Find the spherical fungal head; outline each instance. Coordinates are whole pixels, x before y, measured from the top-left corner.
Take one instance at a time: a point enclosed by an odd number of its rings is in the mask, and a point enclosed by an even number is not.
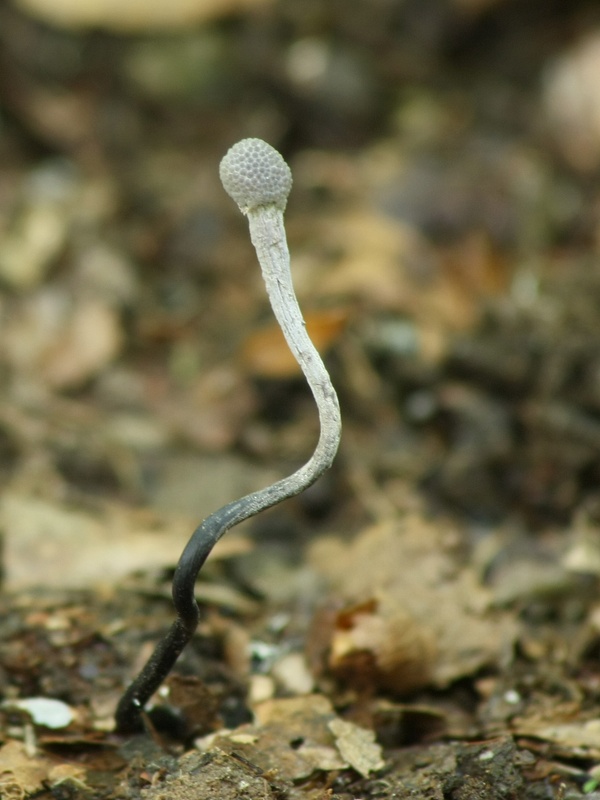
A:
[[[224,188],[244,213],[261,206],[273,205],[284,211],[292,183],[291,171],[280,153],[270,145],[258,138],[247,138],[232,146],[223,158],[220,165],[220,177]]]

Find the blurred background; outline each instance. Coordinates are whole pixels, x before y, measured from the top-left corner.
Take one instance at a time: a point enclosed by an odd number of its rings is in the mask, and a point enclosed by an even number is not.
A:
[[[300,544],[325,529],[351,535],[364,524],[420,507],[452,514],[477,530],[509,525],[533,537],[581,523],[596,531],[600,520],[600,11],[597,3],[536,0],[205,0],[1,0],[0,9],[0,511],[8,585],[42,582],[77,583],[174,561],[192,526],[216,507],[291,471],[312,453],[318,426],[312,400],[274,327],[244,220],[220,186],[217,165],[231,143],[248,136],[262,137],[279,149],[293,168],[294,187],[286,214],[295,282],[311,334],[326,359],[342,401],[345,437],[335,469],[307,493],[253,523],[260,536]]]

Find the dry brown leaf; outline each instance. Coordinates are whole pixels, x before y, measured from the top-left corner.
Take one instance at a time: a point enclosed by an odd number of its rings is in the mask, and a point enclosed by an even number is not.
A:
[[[428,521],[416,513],[400,521],[386,522],[366,530],[351,544],[338,538],[321,539],[312,546],[309,557],[314,568],[328,579],[334,596],[350,603],[374,603],[379,622],[366,621],[367,633],[378,642],[377,646],[393,653],[395,648],[400,647],[398,658],[402,659],[402,644],[395,633],[394,619],[398,618],[410,633],[406,640],[409,650],[418,641],[435,643],[437,656],[429,655],[432,684],[442,687],[491,663],[496,663],[516,635],[516,623],[511,614],[490,610],[491,595],[480,583],[475,572],[468,565],[460,563],[455,552],[460,540],[458,533],[445,521]],[[365,621],[361,621],[360,637],[365,637]],[[425,648],[422,652],[433,653]]]
[[[88,788],[91,791],[90,787],[86,787],[85,781],[87,776],[85,768],[80,765],[69,763],[55,765],[48,773],[48,780],[53,787],[62,784],[69,784],[80,789]]]
[[[148,401],[159,416],[174,434],[192,444],[197,444],[202,451],[221,452],[233,447],[250,413],[254,411],[256,404],[252,388],[238,370],[226,365],[218,365],[194,379],[187,390],[178,385],[167,384],[157,388],[155,380],[151,377],[148,381],[147,390]]]
[[[307,665],[304,655],[300,653],[293,652],[287,653],[275,661],[271,670],[271,675],[283,689],[287,693],[294,695],[306,695],[314,690],[314,678]]]
[[[40,203],[29,207],[24,211],[18,221],[17,230],[3,237],[2,248],[0,255],[0,274],[3,281],[20,290],[29,289],[39,284],[44,278],[48,270],[66,242],[68,229],[68,218],[62,208]]]
[[[119,353],[123,340],[121,321],[116,310],[104,302],[94,300],[74,302],[64,293],[51,288],[43,288],[20,303],[6,322],[2,335],[2,345],[8,361],[14,369],[44,382],[57,389],[74,388],[94,377]]]
[[[532,720],[516,723],[513,728],[516,735],[540,740],[551,745],[554,752],[562,754],[568,758],[584,758],[596,761],[600,759],[600,721],[595,719],[551,724],[548,720],[536,722]]]
[[[45,354],[42,370],[47,382],[55,388],[72,388],[80,385],[98,373],[115,358],[120,350],[123,339],[121,324],[117,312],[106,304],[96,301],[89,301],[80,304],[75,308],[62,334]]]
[[[241,727],[231,732],[207,739],[211,746],[215,745],[226,752],[234,751],[266,771],[274,770],[282,780],[296,781],[308,778],[315,770],[328,771],[352,767],[364,777],[384,766],[380,747],[375,742],[375,736],[373,732],[341,719],[335,713],[329,701],[323,695],[311,695],[300,698],[270,699],[255,707],[256,725]]]
[[[181,515],[163,515],[147,510],[132,509],[115,503],[99,503],[94,509],[63,506],[25,493],[5,492],[0,503],[0,523],[6,534],[4,544],[4,564],[7,587],[14,588],[36,585],[80,588],[121,578],[131,572],[158,568],[175,563],[198,521]],[[240,537],[233,535],[218,544],[210,558],[245,549],[248,543],[240,545]]]
[[[0,798],[22,798],[41,789],[44,781],[48,778],[50,771],[55,767],[55,762],[36,752],[34,756],[29,755],[24,744],[13,740],[9,741],[0,748]]]
[[[587,171],[596,169],[600,160],[600,85],[598,81],[600,66],[600,34],[597,28],[592,33],[588,32],[575,43],[571,49],[549,64],[545,72],[543,99],[553,134],[567,159],[577,168]]]
[[[306,779],[316,770],[326,771],[344,769],[349,763],[342,758],[335,744],[335,738],[327,725],[337,717],[330,703],[324,696],[311,695],[306,697],[268,700],[254,708],[257,724],[244,726],[225,734],[207,739],[209,746],[215,746],[226,752],[236,752],[265,771],[274,770],[282,779],[292,781]]]
[[[412,294],[406,266],[416,260],[431,261],[432,254],[425,242],[413,231],[367,208],[362,208],[328,218],[320,235],[325,252],[341,253],[339,260],[324,272],[320,263],[314,266],[320,280],[315,280],[317,293],[322,295],[355,296],[383,309],[396,310],[407,308]]]
[[[135,32],[181,28],[226,15],[259,8],[269,0],[171,0],[167,2],[160,0],[13,0],[19,7],[32,15],[57,26],[69,28],[80,28],[97,27],[116,32],[121,31]]]
[[[382,756],[381,748],[375,741],[375,735],[373,731],[367,730],[351,722],[336,718],[327,725],[336,738],[336,745],[342,756],[356,771],[364,777],[368,777],[371,773],[382,769],[385,765]]]
[[[378,601],[374,598],[356,606],[344,609],[336,615],[328,656],[328,664],[330,671],[345,681],[368,691],[374,688],[383,688],[397,694],[403,694],[425,685],[431,680],[432,668],[436,654],[436,645],[430,631],[400,607],[394,612],[381,613]]]
[[[300,374],[300,369],[288,346],[278,325],[272,324],[252,334],[246,339],[241,352],[241,364],[244,369],[256,377],[278,379],[293,378]],[[305,315],[306,328],[317,349],[322,355],[333,345],[344,329],[348,321],[348,312],[339,309],[311,313]]]
[[[462,331],[474,325],[481,313],[482,299],[505,289],[507,281],[507,266],[492,246],[489,238],[482,234],[472,234],[446,250],[435,250],[416,230],[365,207],[328,217],[318,235],[323,250],[312,263],[306,264],[305,272],[312,276],[313,291],[322,296],[351,297],[380,310],[403,314],[412,320],[416,328],[420,355],[435,362],[446,352],[449,332]],[[324,271],[321,264],[323,253],[339,253],[337,260]]]

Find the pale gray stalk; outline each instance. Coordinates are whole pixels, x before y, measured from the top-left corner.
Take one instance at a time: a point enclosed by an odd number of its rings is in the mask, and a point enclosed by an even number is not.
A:
[[[312,391],[318,408],[321,430],[317,448],[305,466],[291,476],[278,483],[282,499],[298,493],[313,483],[331,464],[338,448],[341,432],[341,420],[338,400],[326,367],[308,335],[292,282],[289,253],[283,216],[292,182],[290,170],[280,153],[261,139],[245,139],[232,147],[220,163],[220,174],[224,188],[248,218],[251,240],[255,248],[272,308],[292,353],[298,362]]]

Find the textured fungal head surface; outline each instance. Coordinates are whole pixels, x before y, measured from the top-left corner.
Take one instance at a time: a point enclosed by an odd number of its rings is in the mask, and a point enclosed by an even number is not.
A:
[[[279,152],[261,139],[247,138],[232,146],[223,158],[220,165],[220,177],[224,188],[244,213],[260,206],[274,205],[282,211],[285,209],[292,182],[291,170]]]

